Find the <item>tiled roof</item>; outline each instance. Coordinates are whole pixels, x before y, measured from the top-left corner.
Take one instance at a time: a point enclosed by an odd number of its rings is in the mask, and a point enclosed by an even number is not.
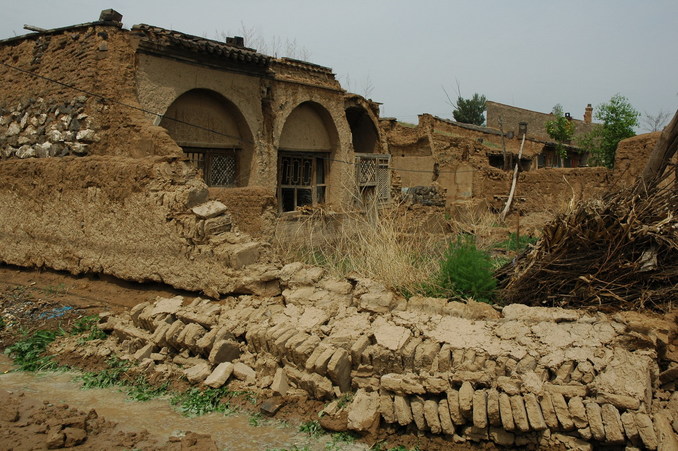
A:
[[[323,73],[329,75],[334,75],[331,68],[300,60],[286,57],[274,59],[276,63],[312,72]]]
[[[271,59],[271,57],[259,53],[252,49],[183,33],[176,31],[143,24],[132,26],[131,31],[142,38],[147,43],[162,49],[173,49],[210,55],[214,57],[222,57],[233,61],[258,65],[267,65]]]

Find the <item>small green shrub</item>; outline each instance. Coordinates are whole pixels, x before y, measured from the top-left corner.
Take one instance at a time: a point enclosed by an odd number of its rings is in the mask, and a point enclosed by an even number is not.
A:
[[[86,316],[79,319],[74,323],[70,331],[70,335],[77,335],[87,333],[83,338],[83,341],[88,341],[96,339],[104,339],[108,336],[98,327],[99,315],[89,315],[91,316]]]
[[[325,443],[325,451],[338,451],[345,447],[345,445],[355,442],[356,436],[350,432],[339,432],[331,435],[331,441]]]
[[[143,402],[160,397],[167,393],[169,382],[166,382],[161,385],[156,387],[148,383],[144,376],[140,375],[136,379],[127,389],[127,394],[129,398],[135,401]]]
[[[35,332],[30,336],[25,335],[26,338],[17,342],[6,349],[5,353],[13,359],[15,364],[19,365],[20,370],[27,371],[50,370],[56,369],[59,366],[52,360],[52,356],[46,356],[44,353],[48,345],[54,341],[57,337],[65,333],[61,328],[55,331],[41,330]]]
[[[255,413],[251,414],[248,420],[248,424],[251,426],[256,427],[260,426],[264,420],[262,414],[257,412],[258,413]]]
[[[496,282],[492,273],[493,268],[490,256],[476,247],[473,236],[461,235],[454,241],[450,243],[448,248],[441,260],[439,273],[431,283],[427,284],[427,295],[443,297],[471,297],[477,301],[490,302],[496,287]]]

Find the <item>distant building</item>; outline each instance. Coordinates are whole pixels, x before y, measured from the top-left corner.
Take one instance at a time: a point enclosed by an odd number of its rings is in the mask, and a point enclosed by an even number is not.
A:
[[[487,100],[486,105],[487,126],[492,128],[499,129],[503,128],[504,132],[509,133],[513,133],[517,136],[522,135],[521,126],[526,128],[528,138],[529,137],[548,141],[552,140],[546,132],[545,126],[546,122],[553,119],[552,113],[543,113],[525,109]],[[575,137],[583,135],[591,131],[596,126],[592,122],[592,115],[593,109],[591,104],[587,104],[582,120],[576,119],[570,116],[570,113],[565,113],[568,118],[575,124]]]

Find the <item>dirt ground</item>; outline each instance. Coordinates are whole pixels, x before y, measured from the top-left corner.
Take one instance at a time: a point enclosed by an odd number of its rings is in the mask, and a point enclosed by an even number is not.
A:
[[[74,276],[66,273],[48,270],[34,270],[0,264],[0,352],[36,330],[54,330],[60,327],[67,330],[80,318],[106,311],[118,312],[159,296],[168,297],[182,294],[188,301],[198,295],[157,284],[137,284],[102,276]],[[189,432],[178,435],[168,434],[159,440],[153,430],[134,430],[100,416],[95,409],[84,411],[68,405],[68,401],[54,394],[50,396],[39,396],[29,390],[8,390],[0,386],[0,450],[51,449],[70,447],[77,449],[216,450],[215,441],[208,435]],[[377,434],[363,437],[351,447],[339,447],[331,449],[387,449],[402,446],[407,449],[436,450],[458,449],[462,450],[495,449],[492,444],[452,443],[442,438],[413,433],[406,430],[381,429]],[[316,419],[322,403],[302,397],[285,399],[285,403],[274,419],[293,425]],[[58,356],[58,362],[85,371],[99,371],[106,365],[101,359],[69,360],[68,356]],[[236,399],[232,402],[249,415],[255,414],[265,399],[260,398],[256,405]],[[329,445],[318,438],[318,449],[324,449]],[[177,381],[176,388],[188,388],[185,382]],[[316,449],[312,447],[291,449]]]

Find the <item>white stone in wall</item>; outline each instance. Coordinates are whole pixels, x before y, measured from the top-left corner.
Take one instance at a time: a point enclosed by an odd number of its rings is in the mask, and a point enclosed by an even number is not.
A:
[[[76,139],[76,140],[90,143],[95,141],[96,139],[96,133],[94,130],[90,129],[85,129],[77,132]]]
[[[22,145],[16,152],[16,156],[23,159],[25,158],[29,158],[36,157],[36,151],[32,147],[27,145]]]
[[[202,219],[207,219],[215,217],[225,213],[228,209],[224,204],[216,200],[212,200],[192,208],[192,212],[197,216]]]
[[[18,123],[14,122],[12,122],[9,126],[5,136],[9,137],[14,136],[19,134],[21,130],[21,128]]]

